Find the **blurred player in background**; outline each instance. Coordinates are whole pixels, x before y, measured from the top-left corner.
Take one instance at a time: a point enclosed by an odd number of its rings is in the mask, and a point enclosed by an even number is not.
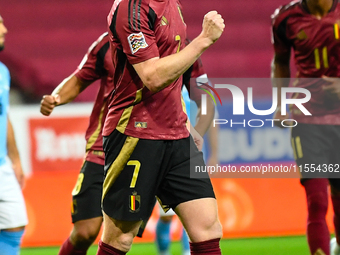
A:
[[[100,87],[93,108],[85,136],[86,140],[86,152],[85,159],[79,174],[77,182],[72,192],[73,200],[71,209],[73,228],[69,237],[63,244],[58,255],[71,255],[75,254],[79,255],[86,254],[89,247],[95,240],[100,230],[102,223],[101,201],[103,180],[104,176],[104,154],[102,146],[102,129],[107,111],[107,100],[112,91],[112,76],[114,68],[109,48],[108,33],[104,33],[92,44],[87,53],[74,73],[55,88],[51,95],[45,95],[41,102],[41,113],[47,116],[51,114],[55,106],[65,104],[70,102],[88,86],[97,80],[100,80]]]
[[[182,95],[185,105],[187,115],[190,119],[190,98],[195,102],[197,108],[197,112],[195,120],[189,122],[192,124],[196,123],[195,128],[202,137],[203,137],[211,125],[214,114],[214,105],[210,97],[207,99],[207,115],[201,115],[201,95],[203,91],[197,88],[197,84],[208,82],[207,76],[203,68],[202,62],[199,58],[183,75],[183,82]],[[170,250],[171,236],[170,229],[172,220],[175,213],[171,208],[168,212],[164,212],[160,206],[159,214],[160,216],[156,228],[156,242],[159,255],[170,255]],[[182,255],[189,255],[190,251],[189,240],[186,232],[183,228],[181,237],[182,247]],[[189,45],[189,40],[185,43]]]
[[[28,223],[25,204],[21,189],[23,188],[25,178],[22,168],[19,154],[17,148],[13,128],[8,115],[9,101],[10,75],[9,71],[5,65],[0,62],[0,255],[15,255],[19,254],[20,246],[25,227]],[[8,31],[4,25],[2,17],[0,15],[0,51],[4,50],[5,35]]]
[[[275,54],[272,67],[273,86],[277,87],[280,93],[280,88],[289,85],[289,79],[274,79],[278,78],[290,78],[290,61],[291,49],[294,48],[294,57],[298,78],[296,86],[308,89],[311,93],[311,100],[304,105],[313,116],[306,116],[296,107],[291,108],[292,118],[298,122],[297,126],[292,129],[291,140],[296,162],[302,169],[301,183],[305,189],[308,209],[307,237],[311,255],[330,255],[330,236],[325,218],[328,207],[328,182],[331,187],[331,195],[334,211],[334,223],[336,238],[332,243],[331,254],[336,255],[340,254],[339,248],[340,238],[340,180],[333,178],[314,178],[322,171],[331,172],[330,167],[340,163],[340,115],[339,84],[334,83],[335,79],[321,77],[340,77],[340,40],[339,36],[340,14],[340,7],[337,0],[303,0],[293,2],[276,10],[272,17],[273,41]],[[280,112],[281,94],[279,93],[278,107],[273,119],[287,119],[289,115],[283,116]],[[314,167],[314,175],[307,173],[308,168]],[[305,97],[302,93],[293,95],[298,98]],[[322,177],[328,177],[330,173],[328,173]],[[304,78],[319,78],[317,79],[302,79]]]
[[[154,206],[154,196],[156,195],[165,210],[170,208],[174,209],[181,219],[192,242],[190,244],[191,254],[220,254],[219,241],[222,235],[221,226],[218,219],[216,199],[209,178],[197,179],[190,179],[190,163],[204,165],[203,157],[195,145],[195,140],[199,147],[202,140],[196,132],[193,140],[186,128],[187,117],[184,112],[181,100],[182,79],[178,79],[196,60],[199,56],[221,36],[224,28],[223,18],[216,12],[209,12],[204,19],[202,33],[184,48],[184,41],[186,37],[186,26],[183,19],[178,1],[172,0],[162,2],[152,1],[137,1],[117,0],[113,5],[108,18],[110,41],[115,47],[114,58],[117,62],[114,78],[115,94],[109,104],[109,111],[103,128],[105,159],[105,177],[103,193],[104,229],[97,254],[102,255],[126,254],[130,249],[142,221],[148,218]]]

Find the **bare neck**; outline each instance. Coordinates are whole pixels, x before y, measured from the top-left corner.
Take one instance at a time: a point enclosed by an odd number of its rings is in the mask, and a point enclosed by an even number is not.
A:
[[[308,9],[310,13],[318,18],[322,18],[323,17],[329,12],[332,7],[333,3],[333,0],[305,0],[305,4]]]

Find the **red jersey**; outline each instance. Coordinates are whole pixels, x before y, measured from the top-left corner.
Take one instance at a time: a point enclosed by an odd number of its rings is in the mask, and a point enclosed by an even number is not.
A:
[[[99,79],[101,80],[100,87],[90,116],[89,125],[85,134],[86,142],[86,160],[99,164],[104,165],[104,154],[102,146],[103,141],[102,136],[102,131],[108,109],[107,104],[107,100],[111,93],[112,89],[112,80],[114,67],[112,62],[108,33],[104,33],[92,44],[75,73],[75,76],[82,81],[89,81],[93,82]]]
[[[290,49],[294,48],[294,58],[298,73],[297,74],[298,80],[294,85],[308,89],[311,93],[311,100],[304,105],[313,116],[304,116],[297,107],[292,108],[293,118],[303,123],[326,124],[340,124],[340,102],[336,102],[332,100],[324,93],[323,88],[327,83],[321,79],[300,79],[303,78],[319,78],[323,76],[336,77],[340,77],[340,39],[339,35],[340,15],[340,5],[337,0],[333,0],[333,5],[328,14],[319,20],[309,12],[304,0],[299,1],[294,1],[287,5],[283,6],[276,10],[272,17],[273,41],[275,52],[279,54],[290,54]],[[302,94],[294,96],[301,97],[306,97]]]
[[[104,126],[103,135],[108,136],[115,128],[120,132],[127,135],[144,139],[171,140],[184,138],[190,136],[185,124],[187,117],[183,110],[181,99],[182,78],[180,78],[162,90],[156,93],[150,92],[143,84],[132,65],[142,62],[155,57],[164,57],[175,53],[184,47],[184,43],[186,36],[186,27],[180,9],[179,1],[175,0],[158,1],[154,0],[116,0],[108,16],[108,24],[111,43],[116,50],[113,54],[113,58],[117,63],[114,76],[115,95],[109,100],[109,111]]]

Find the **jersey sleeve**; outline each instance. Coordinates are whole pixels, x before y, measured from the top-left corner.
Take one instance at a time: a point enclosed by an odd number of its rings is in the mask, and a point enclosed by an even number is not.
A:
[[[103,76],[107,74],[107,70],[105,69],[104,64],[105,55],[109,47],[108,35],[109,34],[105,33],[99,37],[90,47],[87,52],[74,74],[78,79],[85,81],[94,81],[99,79]]]
[[[287,23],[289,16],[285,13],[282,11],[282,7],[276,10],[272,16],[272,43],[274,47],[275,53],[282,54],[289,54],[290,52],[291,47],[291,43],[287,37],[286,32]]]
[[[127,57],[130,64],[136,64],[155,57],[159,57],[159,52],[156,41],[154,30],[154,22],[155,14],[149,5],[149,1],[139,1],[125,0],[120,3],[114,13],[109,29],[112,34],[114,42],[118,43]]]

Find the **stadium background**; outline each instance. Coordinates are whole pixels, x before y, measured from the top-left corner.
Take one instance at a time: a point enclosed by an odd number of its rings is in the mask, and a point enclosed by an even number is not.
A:
[[[30,222],[25,233],[23,247],[30,247],[60,245],[67,236],[72,226],[69,213],[71,202],[70,192],[73,188],[84,154],[84,132],[86,128],[90,111],[98,86],[91,86],[76,99],[76,103],[61,107],[48,119],[39,114],[39,102],[42,95],[50,93],[59,82],[73,72],[91,43],[106,30],[106,17],[113,1],[103,0],[92,1],[88,0],[46,0],[12,0],[1,3],[0,12],[9,31],[6,37],[6,49],[0,55],[0,60],[9,67],[12,77],[12,98],[11,117],[17,137],[17,141],[28,180],[24,190]],[[272,51],[270,28],[270,16],[278,6],[287,2],[279,0],[250,0],[228,1],[215,0],[205,1],[201,0],[191,1],[182,1],[184,17],[188,27],[188,38],[193,38],[200,32],[203,15],[208,11],[214,9],[221,13],[225,20],[226,26],[225,32],[218,42],[202,55],[203,63],[209,78],[268,78],[270,74],[270,66]],[[224,229],[224,238],[274,237],[303,235],[305,231],[306,208],[303,190],[297,177],[288,179],[276,178],[217,178],[213,180],[219,203],[220,216]],[[221,127],[219,156],[222,164],[260,164],[291,164],[292,160],[287,131],[273,131],[267,129],[260,132],[250,129]],[[152,242],[158,212],[154,212],[144,239],[139,241]],[[257,92],[262,95],[256,101],[267,104],[270,100],[270,86],[259,86]],[[179,236],[179,224],[177,220],[172,228],[173,237],[177,240]],[[262,143],[268,137],[284,137],[288,139],[272,140]],[[332,215],[330,209],[327,218],[332,231],[331,221]],[[220,107],[220,115],[227,116],[227,112]],[[277,151],[275,155],[267,156],[273,151]],[[256,140],[260,145],[255,147]],[[301,237],[300,242],[306,242]]]

